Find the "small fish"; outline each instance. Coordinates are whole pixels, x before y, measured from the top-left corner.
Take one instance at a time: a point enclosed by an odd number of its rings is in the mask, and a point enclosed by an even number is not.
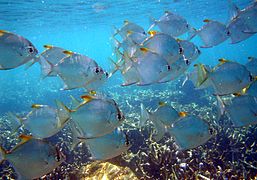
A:
[[[156,53],[152,52],[148,48],[142,47],[141,47],[135,56],[135,57],[132,58],[134,63],[133,64],[138,73],[140,81],[136,84],[140,86],[153,84],[157,83],[163,78],[168,75],[168,74],[170,70],[170,66],[166,60],[162,57]]]
[[[47,174],[54,170],[57,167],[65,160],[65,155],[60,152],[58,148],[52,145],[46,141],[34,138],[31,136],[21,135],[20,138],[22,141],[11,150],[7,151],[0,147],[0,157],[1,157],[0,161],[6,160],[10,162],[13,167],[20,177],[18,178],[25,179],[35,179]]]
[[[201,39],[204,45],[200,47],[205,48],[209,48],[220,44],[229,38],[230,33],[225,24],[219,23],[221,22],[206,19],[206,20],[203,21],[206,23],[200,30],[195,30],[195,33],[192,33],[191,37],[188,39],[191,39],[196,36],[199,36]]]
[[[143,127],[145,124],[147,120],[149,120],[154,124],[155,130],[156,131],[153,137],[157,141],[161,140],[163,137],[168,128],[170,128],[173,124],[175,122],[180,118],[186,114],[185,112],[177,112],[174,108],[167,104],[163,102],[160,102],[158,107],[155,111],[151,112],[150,112],[146,109],[142,103],[141,104],[141,112],[140,123],[140,127]]]
[[[147,35],[144,29],[140,26],[134,23],[130,22],[127,20],[125,20],[124,23],[123,27],[119,28],[121,29],[116,29],[115,27],[115,31],[116,30],[113,36],[116,36],[118,34],[124,39],[125,39],[132,34],[135,34],[132,36],[136,36],[135,38],[131,37],[129,38],[136,42],[137,42],[136,39],[139,38],[141,39],[142,37],[146,38]]]
[[[169,64],[170,65],[180,58],[181,54],[182,56],[182,51],[180,46],[178,42],[171,36],[163,33],[159,33],[155,32],[154,35],[153,35],[148,38],[141,44],[143,47],[147,48],[151,51],[156,53],[163,57]],[[151,33],[153,33],[152,31]]]
[[[181,118],[173,124],[173,125],[169,130],[170,135],[175,138],[175,141],[181,150],[185,150],[194,148],[199,146],[205,143],[211,138],[213,133],[213,129],[211,129],[209,124],[205,121],[195,116],[189,115],[191,116],[186,116],[183,118]]]
[[[42,76],[44,77],[49,76],[57,76],[57,73],[53,71],[52,70],[51,68],[60,62],[63,58],[68,57],[66,56],[68,55],[63,52],[65,49],[58,47],[57,47],[50,45],[44,45],[44,49],[45,48],[47,49],[41,53],[38,58],[39,59],[38,62],[40,63],[41,67]],[[52,64],[52,66],[50,65],[51,64]],[[49,63],[50,62],[50,64]]]
[[[56,72],[61,79],[63,80],[64,84],[65,84],[63,89],[66,90],[85,87],[89,84],[95,82],[93,81],[99,77],[99,74],[104,74],[104,72],[93,59],[83,55],[71,52],[66,52],[65,50],[65,53],[69,56],[67,57],[62,59],[58,64],[54,65],[49,62],[50,63],[52,67],[52,71],[50,72]]]
[[[158,20],[156,20],[152,18],[150,19],[150,23],[151,25],[148,31],[152,29],[154,26],[158,26],[158,27],[161,31],[162,32],[171,36],[176,37],[181,35],[189,31],[190,29],[190,27],[186,19],[180,16],[168,11],[165,11],[165,14]]]
[[[0,29],[0,70],[6,70],[15,68],[24,64],[36,58],[38,51],[35,47],[30,41],[19,35],[8,32]]]
[[[63,109],[70,113],[70,118],[71,116],[72,120],[79,129],[83,137],[88,138],[93,138],[102,136],[107,134],[111,132],[123,122],[125,118],[123,114],[114,100],[112,99],[99,96],[83,95],[85,96],[82,96],[83,101],[81,102],[79,106],[72,110],[69,109],[64,105],[62,103]]]
[[[255,77],[257,76],[257,58],[253,57],[248,57],[249,60],[245,65],[248,70],[249,71],[250,71],[252,76]]]
[[[91,159],[94,160],[107,160],[113,158],[122,154],[122,153],[127,151],[131,146],[131,144],[127,135],[123,132],[118,129],[116,129],[109,134],[108,134],[101,137],[90,139],[85,139],[85,141],[84,141],[88,148],[90,153],[91,153]],[[78,137],[83,140],[84,138]]]
[[[59,102],[57,102],[58,109],[56,109],[46,105],[33,104],[32,107],[33,110],[26,115],[26,116],[22,118],[9,113],[10,119],[11,117],[10,121],[16,121],[16,127],[13,127],[15,133],[19,128],[23,127],[29,131],[33,136],[34,137],[42,139],[43,138],[47,138],[52,136],[59,132],[65,125],[69,120],[69,114],[66,113],[64,109],[63,110],[60,106]]]
[[[255,97],[247,95],[242,95],[244,96],[241,96],[233,98],[232,103],[226,107],[226,112],[227,112],[230,119],[235,127],[240,127],[257,124],[257,101]]]
[[[241,42],[242,41],[254,35],[257,31],[257,22],[256,24],[257,12],[256,3],[253,3],[255,4],[249,6],[242,10],[241,10],[235,5],[233,5],[231,11],[233,12],[234,16],[230,21],[227,26],[230,35],[231,41],[232,44]]]
[[[193,83],[198,87],[202,87],[200,86],[206,87],[211,86],[214,90],[216,95],[226,95],[240,92],[243,88],[247,87],[253,80],[251,73],[247,70],[245,66],[240,64],[236,62],[220,59],[221,63],[211,70],[210,70],[205,66],[201,64],[195,65],[197,67],[198,71],[198,78],[197,83]]]

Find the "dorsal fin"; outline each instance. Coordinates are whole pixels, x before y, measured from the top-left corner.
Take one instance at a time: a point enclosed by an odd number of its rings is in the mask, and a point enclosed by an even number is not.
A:
[[[162,107],[166,105],[166,103],[161,101],[159,103],[160,108],[161,107]]]
[[[21,134],[19,137],[20,140],[21,138],[21,143],[19,144],[23,144],[32,139],[33,137],[30,135]]]
[[[84,100],[84,103],[87,103],[91,101],[94,97],[93,97],[89,95],[84,95],[80,97]]]
[[[45,105],[38,104],[34,104],[30,107],[36,109],[39,109],[45,106]]]
[[[237,17],[238,13],[239,15],[240,9],[241,8],[238,8],[236,4],[231,1],[233,0],[228,0],[228,5],[229,13],[229,17],[228,21],[230,21]]]
[[[151,31],[148,31],[148,34],[151,36],[153,36],[157,34],[157,31],[153,30],[149,30]]]
[[[183,111],[181,112],[179,112],[179,116],[182,117],[186,117],[188,113]]]
[[[69,56],[73,55],[75,53],[73,52],[68,50],[64,50],[63,53]]]
[[[43,47],[47,49],[49,49],[53,48],[53,45],[44,45]]]

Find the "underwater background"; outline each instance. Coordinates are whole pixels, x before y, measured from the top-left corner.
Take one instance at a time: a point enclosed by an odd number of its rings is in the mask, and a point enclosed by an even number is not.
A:
[[[255,143],[257,138],[257,125],[238,129],[225,128],[226,119],[221,119],[219,123],[215,121],[217,110],[215,103],[215,97],[207,90],[194,90],[193,85],[189,82],[182,86],[185,75],[180,76],[177,80],[162,84],[156,84],[148,86],[135,86],[121,87],[122,79],[120,73],[115,73],[98,91],[115,99],[126,116],[126,123],[121,126],[127,131],[132,142],[132,147],[126,154],[108,161],[120,166],[129,167],[136,175],[138,179],[193,179],[197,178],[224,179],[256,179],[257,171],[257,147]],[[113,26],[121,27],[125,19],[140,25],[146,30],[150,27],[149,17],[159,18],[166,9],[184,17],[192,27],[199,29],[203,24],[204,19],[217,20],[224,23],[229,22],[227,1],[219,0],[215,1],[211,0],[154,0],[146,1],[125,0],[121,1],[115,0],[94,1],[90,0],[64,0],[60,1],[50,0],[20,0],[14,1],[0,0],[0,28],[23,36],[30,40],[41,53],[44,49],[42,45],[49,44],[60,47],[89,56],[97,62],[104,69],[111,71],[112,65],[108,58],[114,58],[112,40]],[[14,145],[17,141],[9,130],[7,112],[21,113],[28,112],[32,104],[41,104],[54,105],[56,99],[60,100],[67,104],[70,103],[70,95],[78,97],[84,93],[83,89],[62,91],[63,83],[57,78],[48,78],[42,79],[40,65],[37,63],[28,69],[23,66],[10,70],[0,71],[0,125],[1,132],[0,139],[3,146],[8,148]],[[140,130],[136,126],[138,122],[140,113],[140,102],[154,110],[160,101],[170,103],[179,110],[189,112],[210,121],[218,132],[216,136],[203,145],[191,150],[181,151],[177,150],[172,139],[168,135],[158,143],[150,141],[151,126]],[[257,57],[257,35],[236,44],[230,44],[229,40],[215,47],[201,49],[201,55],[194,63],[202,63],[214,66],[219,58],[234,60],[243,64],[247,62],[247,57]],[[90,173],[85,175],[81,171],[81,167],[90,162],[89,157],[85,155],[86,147],[82,145],[78,147],[72,152],[66,149],[68,156],[67,161],[47,177],[75,179],[90,177]],[[52,142],[63,144],[71,141],[69,128],[65,128],[51,139]],[[5,170],[9,163],[3,163],[0,168],[2,177],[17,177],[12,170]],[[234,3],[243,8],[250,4],[251,0],[235,0]],[[200,40],[196,38],[191,41],[199,46]]]

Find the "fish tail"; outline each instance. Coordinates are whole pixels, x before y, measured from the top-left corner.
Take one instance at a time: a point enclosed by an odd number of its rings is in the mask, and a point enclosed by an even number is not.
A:
[[[221,98],[219,97],[221,96],[216,95],[217,105],[218,111],[217,120],[220,120],[221,116],[224,114],[225,110],[225,105]]]
[[[23,119],[22,118],[17,116],[10,112],[7,113],[7,114],[10,124],[10,126],[12,130],[12,134],[15,134],[19,129],[20,128],[22,127],[22,123]]]
[[[75,122],[72,120],[70,123],[70,127],[72,134],[72,144],[70,145],[70,149],[71,151],[75,149],[76,146],[82,142],[83,142],[86,140],[78,137],[82,137],[84,136],[83,134],[78,128]]]
[[[140,105],[141,109],[140,124],[139,123],[140,127],[143,127],[145,125],[146,121],[150,119],[150,114],[143,104],[141,102],[141,107]]]
[[[209,75],[210,73],[206,66],[202,64],[198,64],[194,65],[197,67],[197,83],[195,83],[197,87],[203,86],[204,82],[205,84],[204,88],[205,87],[207,87],[210,86],[206,83],[209,78]]]
[[[188,33],[187,41],[188,40],[189,41],[194,38],[197,34],[198,32],[195,28],[191,27],[190,26]]]
[[[7,151],[1,146],[0,147],[0,164],[2,164],[2,163],[6,158]]]
[[[50,62],[46,59],[43,59],[49,64],[50,68],[49,70],[44,76],[43,74],[42,79],[44,79],[49,76],[50,76],[51,73],[55,70],[55,66]]]
[[[119,62],[116,62],[111,58],[110,57],[108,58],[110,62],[114,65],[114,69],[109,73],[109,77],[110,77],[114,74],[119,70],[120,70],[121,67],[120,66],[118,63]]]
[[[147,31],[149,31],[157,24],[157,20],[150,16],[149,18],[149,22],[150,26]]]

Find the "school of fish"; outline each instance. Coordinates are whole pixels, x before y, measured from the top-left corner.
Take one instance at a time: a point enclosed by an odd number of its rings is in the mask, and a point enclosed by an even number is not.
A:
[[[257,31],[257,1],[241,10],[229,0],[231,8],[231,18],[227,25],[214,20],[204,19],[205,26],[198,30],[193,28],[182,16],[166,11],[158,20],[151,18],[150,28],[146,31],[140,26],[126,20],[121,28],[116,28],[112,38],[114,43],[113,51],[117,60],[109,59],[115,67],[109,73],[101,68],[96,61],[84,55],[52,45],[44,45],[45,51],[39,54],[35,46],[27,39],[19,35],[0,29],[0,70],[9,70],[25,64],[31,66],[35,63],[40,63],[42,78],[58,77],[64,83],[63,90],[70,90],[80,88],[84,88],[87,93],[83,95],[78,99],[71,97],[72,106],[69,107],[56,99],[56,107],[39,104],[32,104],[26,115],[22,118],[11,111],[8,115],[11,121],[13,133],[17,133],[21,127],[29,131],[29,135],[22,134],[18,137],[22,141],[9,151],[0,146],[0,162],[5,160],[10,162],[21,178],[28,179],[40,178],[50,172],[65,161],[65,155],[56,146],[51,144],[45,139],[54,135],[63,129],[66,124],[72,129],[73,137],[72,151],[79,143],[85,143],[91,155],[91,160],[106,160],[115,157],[128,150],[132,145],[127,134],[118,128],[126,118],[125,113],[121,112],[118,104],[114,99],[96,92],[111,77],[119,71],[124,80],[122,87],[131,85],[144,86],[172,81],[182,76],[186,77],[185,81],[192,81],[196,89],[210,88],[216,97],[219,117],[224,115],[228,116],[234,127],[238,128],[257,124],[257,58],[248,56],[248,64],[241,64],[235,61],[222,58],[218,60],[216,66],[211,67],[207,64],[192,64],[204,51],[198,48],[209,48],[216,46],[229,39],[232,44],[240,42],[254,35]],[[141,114],[139,126],[144,127],[147,121],[153,124],[155,130],[153,135],[154,141],[160,141],[166,132],[174,139],[180,150],[191,149],[202,145],[215,135],[216,131],[205,119],[192,115],[188,112],[179,112],[166,102],[160,102],[158,108],[154,110],[149,110],[141,103]],[[203,43],[199,46],[189,41],[197,35]],[[231,102],[226,102],[222,99],[227,96],[232,97]],[[178,36],[188,33],[188,39],[182,39]],[[187,71],[191,65],[195,66],[192,72]]]

